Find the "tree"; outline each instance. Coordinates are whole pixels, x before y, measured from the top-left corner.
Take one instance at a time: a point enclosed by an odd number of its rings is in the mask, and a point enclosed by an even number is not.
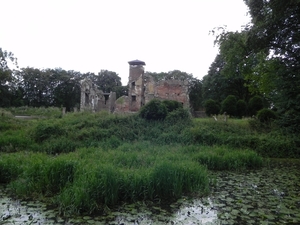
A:
[[[226,62],[223,56],[219,54],[216,57],[214,61],[209,68],[208,75],[204,76],[202,81],[203,93],[203,100],[205,101],[209,99],[213,99],[218,102],[222,102],[228,95],[234,95],[238,99],[243,99],[248,100],[250,94],[247,87],[245,85],[245,81],[241,75],[226,75],[223,70],[224,70]]]
[[[266,55],[265,59],[269,64],[270,70],[263,73],[262,79],[272,82],[274,89],[273,94],[270,96],[273,104],[278,110],[279,116],[279,124],[293,132],[300,132],[300,127],[296,124],[300,124],[300,96],[299,92],[300,86],[300,35],[299,30],[300,22],[300,2],[297,0],[272,0],[268,1],[258,0],[245,0],[252,18],[253,25],[249,31],[247,40],[247,44],[251,50],[250,54],[254,55],[257,54]]]
[[[17,66],[17,59],[15,58],[13,53],[5,51],[0,48],[0,107],[7,107],[12,105],[14,100],[14,96],[16,93],[16,88],[14,84],[15,78],[13,75],[13,70],[9,67],[9,63],[10,64],[14,66]]]
[[[202,81],[199,80],[195,78],[190,82],[192,82],[189,93],[190,104],[194,111],[201,109],[202,107],[203,109],[203,100],[202,91],[203,93],[202,86]]]
[[[220,111],[220,108],[217,102],[211,99],[207,100],[204,104],[205,110],[206,115],[209,116],[214,115],[218,115]]]
[[[257,114],[257,116],[259,120],[261,123],[265,123],[269,124],[273,119],[274,121],[277,117],[276,113],[273,111],[269,109],[264,108],[260,110],[259,110]]]
[[[60,69],[56,69],[52,71],[57,74],[57,84],[53,91],[54,99],[54,106],[58,107],[65,106],[67,111],[71,111],[75,108],[79,108],[80,102],[81,91],[80,86],[80,81],[82,78],[82,74],[78,72],[74,71],[67,71]]]
[[[225,100],[222,101],[221,110],[222,113],[225,113],[230,116],[235,116],[236,114],[237,107],[236,109],[237,100],[235,96],[234,95],[231,95],[227,96]]]
[[[101,70],[98,74],[96,81],[96,83],[99,89],[106,93],[117,90],[116,89],[116,87],[118,87],[122,86],[121,79],[118,75],[117,73],[111,71],[105,70]]]
[[[23,68],[19,71],[19,75],[22,77],[22,81],[19,85],[21,86],[24,91],[24,101],[26,105],[34,107],[49,106],[51,106],[53,102],[53,98],[52,91],[50,87],[51,82],[50,77],[50,71],[41,70],[34,68],[26,67],[28,68]]]
[[[247,112],[247,104],[243,99],[242,101],[241,99],[237,101],[236,106],[236,116],[239,118],[243,118],[241,117],[248,115],[246,114]]]
[[[248,111],[250,116],[256,115],[258,111],[264,108],[263,101],[263,99],[259,96],[255,96],[251,98],[248,105]]]

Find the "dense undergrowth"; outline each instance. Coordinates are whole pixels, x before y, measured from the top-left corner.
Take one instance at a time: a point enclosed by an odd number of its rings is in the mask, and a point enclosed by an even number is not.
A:
[[[174,200],[185,194],[203,195],[208,193],[210,179],[206,170],[230,170],[253,169],[261,167],[265,161],[262,157],[299,157],[299,140],[295,137],[287,136],[279,131],[261,130],[255,129],[244,120],[215,121],[210,119],[191,119],[184,111],[172,112],[162,121],[141,119],[138,114],[123,116],[112,115],[105,112],[97,113],[70,113],[63,116],[57,116],[24,121],[13,118],[10,112],[2,110],[0,124],[0,183],[8,184],[14,192],[20,196],[32,197],[51,196],[62,211],[71,213],[92,212],[123,202],[131,202],[139,200],[164,201]]]

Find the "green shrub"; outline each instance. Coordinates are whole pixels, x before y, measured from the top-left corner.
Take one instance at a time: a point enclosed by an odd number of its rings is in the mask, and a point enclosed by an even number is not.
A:
[[[246,116],[247,110],[247,105],[245,101],[240,99],[240,100],[237,101],[236,106],[236,116],[239,118],[243,118],[241,117]]]
[[[248,112],[250,116],[256,115],[259,110],[263,109],[264,105],[263,107],[263,101],[262,97],[258,96],[256,96],[252,97],[249,101],[248,106]]]
[[[180,121],[185,120],[187,121],[191,119],[191,116],[188,110],[189,109],[179,108],[175,110],[171,112],[170,111],[166,117],[166,122],[169,122],[173,124]]]
[[[237,102],[236,97],[233,95],[228,95],[225,100],[224,99],[221,105],[221,112],[231,116],[235,116],[236,114],[237,106],[236,108]]]
[[[182,109],[183,107],[183,106],[180,102],[173,100],[163,100],[162,102],[166,107],[168,112],[171,112],[178,109]]]
[[[204,104],[205,110],[206,115],[208,116],[215,115],[219,114],[220,110],[220,108],[217,102],[211,99],[207,100]]]
[[[154,99],[152,100],[140,109],[139,114],[142,118],[149,120],[164,120],[167,115],[168,111],[166,105],[162,103],[163,102],[157,99]]]
[[[257,117],[261,123],[266,123],[268,124],[277,118],[277,117],[276,113],[272,110],[264,108],[264,109],[259,110],[257,113]]]

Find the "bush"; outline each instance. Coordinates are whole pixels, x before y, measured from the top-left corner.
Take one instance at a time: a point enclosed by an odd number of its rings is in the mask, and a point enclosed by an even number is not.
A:
[[[246,102],[243,100],[238,100],[236,104],[236,116],[240,118],[243,118],[241,117],[246,116],[247,106]]]
[[[164,120],[167,115],[168,111],[166,105],[162,103],[163,102],[157,99],[154,99],[152,100],[140,109],[139,114],[142,118],[149,120]]]
[[[215,115],[219,114],[220,110],[220,108],[216,101],[215,101],[211,99],[207,100],[204,104],[205,110],[205,114],[206,112],[207,116]]]
[[[166,107],[168,112],[172,112],[172,111],[183,108],[183,106],[180,102],[172,100],[163,100],[162,102]]]
[[[248,105],[248,111],[250,116],[255,115],[256,115],[259,110],[263,109],[263,99],[259,96],[255,96],[251,98]]]
[[[257,114],[257,117],[261,123],[268,123],[268,125],[271,121],[276,119],[277,117],[276,113],[273,111],[269,109],[264,108],[264,109],[259,110]]]
[[[187,120],[191,118],[190,115],[189,111],[187,109],[179,108],[169,113],[168,114],[166,118],[166,122],[167,121],[174,123],[180,120]]]
[[[235,116],[236,114],[237,106],[236,108],[237,102],[236,97],[233,95],[228,95],[224,101],[222,102],[221,111],[223,113],[227,112],[226,113],[231,116]]]

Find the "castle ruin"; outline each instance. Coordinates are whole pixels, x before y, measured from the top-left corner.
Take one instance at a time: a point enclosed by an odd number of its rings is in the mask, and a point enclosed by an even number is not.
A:
[[[129,79],[128,84],[129,88],[128,92],[128,96],[122,96],[116,100],[116,93],[113,92],[109,93],[104,93],[96,88],[90,80],[84,79],[81,83],[81,102],[80,107],[81,111],[90,110],[95,112],[103,110],[106,110],[112,113],[124,113],[137,112],[144,105],[148,103],[151,99],[170,100],[174,100],[182,103],[184,107],[189,107],[189,99],[188,82],[186,81],[171,79],[173,80],[161,80],[157,81],[150,75],[144,72],[145,62],[138,60],[129,61]]]

